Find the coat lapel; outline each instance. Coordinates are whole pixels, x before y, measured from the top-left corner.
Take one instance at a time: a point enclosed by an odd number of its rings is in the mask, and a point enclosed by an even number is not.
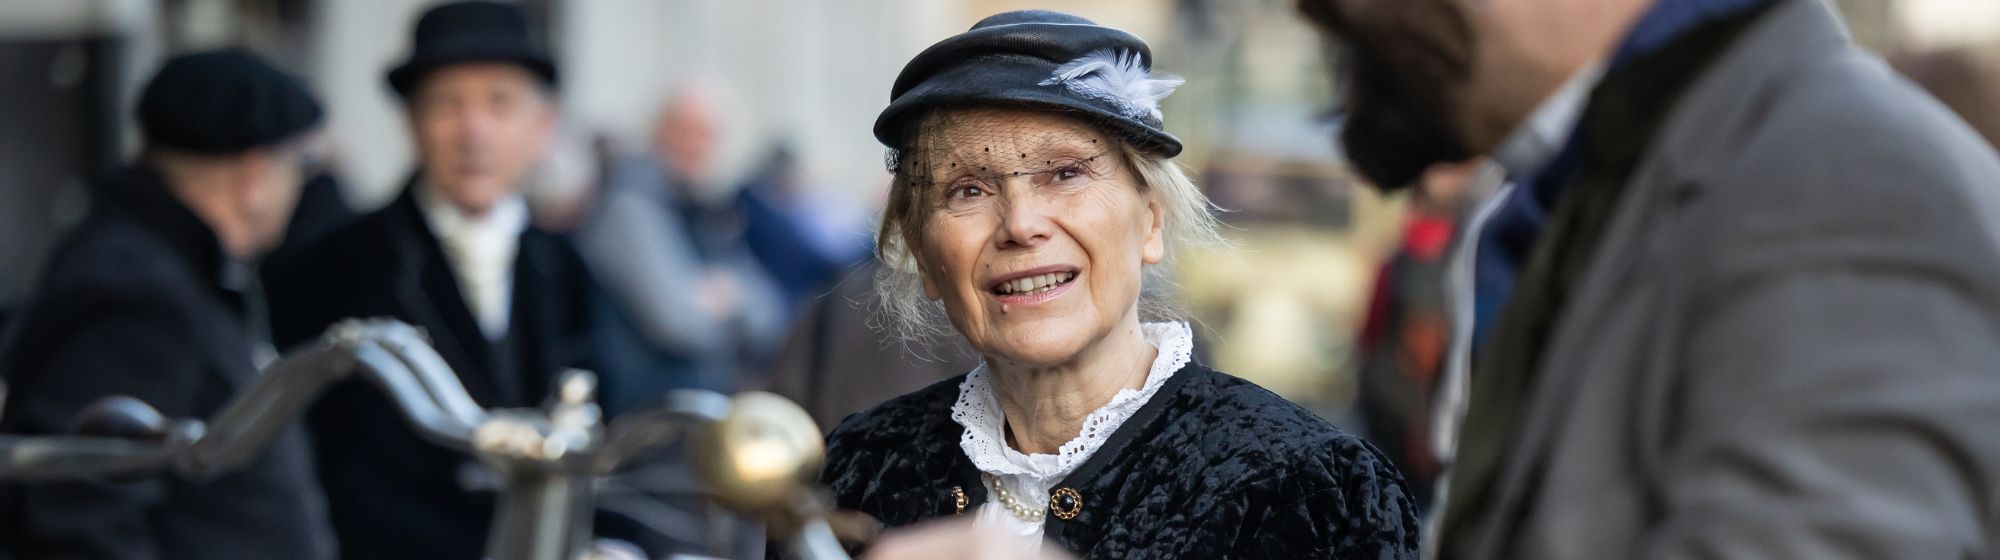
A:
[[[1547,362],[1541,367],[1547,380],[1530,397],[1531,402],[1551,404],[1531,408],[1521,437],[1519,458],[1507,468],[1516,475],[1501,486],[1519,486],[1524,472],[1546,458],[1584,375],[1601,374],[1565,358],[1586,355],[1586,350],[1607,345],[1598,326],[1611,322],[1611,315],[1630,309],[1622,305],[1641,276],[1650,284],[1671,283],[1672,277],[1647,267],[1640,261],[1663,257],[1651,251],[1662,234],[1679,225],[1670,218],[1677,200],[1698,196],[1705,183],[1685,175],[1690,169],[1699,174],[1700,164],[1734,148],[1731,144],[1714,142],[1715,123],[1744,122],[1758,101],[1755,94],[1797,58],[1796,51],[1828,50],[1845,41],[1839,24],[1827,7],[1815,0],[1780,1],[1744,33],[1675,104],[1675,113],[1665,117],[1652,149],[1632,174],[1628,193],[1603,234],[1598,257],[1588,268],[1561,323],[1550,337]],[[1623,341],[1618,344],[1640,344],[1638,351],[1654,350],[1641,342]],[[1678,333],[1651,333],[1657,337]]]
[[[1646,294],[1633,292],[1626,281],[1648,249],[1647,236],[1660,212],[1659,143],[1675,116],[1659,109],[1678,107],[1703,79],[1712,77],[1738,43],[1770,9],[1767,4],[1703,24],[1660,49],[1609,69],[1594,91],[1577,130],[1590,143],[1580,168],[1565,188],[1480,358],[1459,455],[1442,526],[1443,558],[1506,556],[1521,533],[1513,526],[1527,513],[1542,483],[1549,446],[1562,432],[1562,420],[1570,411],[1579,375],[1616,375],[1624,372],[1590,371],[1586,357],[1606,343],[1600,336],[1610,326],[1600,314],[1622,299]]]
[[[1779,1],[1739,36],[1673,103],[1674,113],[1664,116],[1650,149],[1626,179],[1630,184],[1602,233],[1594,256],[1581,272],[1561,318],[1550,334],[1536,384],[1525,396],[1518,434],[1491,485],[1498,492],[1488,512],[1503,512],[1485,519],[1482,542],[1446,546],[1477,546],[1477,557],[1504,557],[1515,552],[1506,544],[1525,505],[1533,501],[1548,461],[1567,428],[1572,428],[1578,390],[1594,375],[1635,375],[1639,372],[1600,371],[1586,363],[1593,350],[1610,345],[1629,346],[1637,355],[1632,363],[1650,362],[1660,350],[1647,340],[1605,340],[1606,333],[1630,331],[1613,327],[1619,318],[1611,314],[1630,312],[1629,298],[1658,296],[1635,290],[1642,274],[1646,284],[1671,291],[1666,278],[1647,270],[1644,260],[1660,257],[1649,253],[1664,228],[1671,227],[1674,201],[1695,195],[1700,183],[1670,171],[1698,170],[1706,152],[1728,148],[1712,142],[1713,124],[1737,122],[1756,96],[1744,94],[1761,86],[1798,49],[1820,49],[1839,36],[1838,26],[1819,2],[1810,0]],[[1645,335],[1660,338],[1674,333],[1652,332]]]
[[[407,190],[392,204],[397,230],[392,237],[396,241],[395,290],[396,306],[406,312],[409,320],[424,330],[439,353],[452,367],[470,395],[480,404],[491,406],[502,401],[509,394],[498,389],[490,378],[491,347],[479,329],[458,288],[456,279],[434,235],[425,223],[411,191]]]
[[[559,277],[560,264],[553,240],[531,228],[521,233],[514,268],[514,283],[509,324],[510,353],[502,359],[513,360],[514,387],[523,404],[532,404],[546,394],[554,382],[549,376],[568,363],[564,354],[560,327],[563,323],[556,297],[569,292]]]

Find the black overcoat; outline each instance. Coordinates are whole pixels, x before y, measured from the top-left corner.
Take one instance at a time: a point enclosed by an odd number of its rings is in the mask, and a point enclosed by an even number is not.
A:
[[[515,265],[509,332],[498,341],[489,341],[479,329],[436,236],[432,233],[408,187],[395,201],[325,236],[270,273],[274,328],[281,348],[311,342],[339,320],[354,317],[391,317],[422,328],[476,403],[488,408],[537,406],[548,396],[557,373],[568,367],[584,365],[578,350],[587,328],[585,303],[589,285],[572,247],[557,235],[531,227],[521,233]],[[494,510],[493,481],[471,457],[420,438],[380,390],[357,378],[330,389],[308,415],[343,557],[358,559],[407,558],[480,559]]]
[[[0,420],[0,433],[53,434],[66,432],[81,408],[105,395],[121,394],[141,399],[169,417],[207,418],[257,375],[253,352],[263,338],[254,311],[259,304],[250,269],[228,261],[214,232],[168,192],[155,171],[134,166],[103,184],[85,220],[58,245],[40,276],[37,290],[8,329],[0,361],[10,392]],[[41,483],[7,486],[0,550],[10,549],[19,558],[326,558],[333,554],[324,501],[315,482],[304,430],[295,424],[243,470],[208,481],[188,481],[165,474],[126,481]]]

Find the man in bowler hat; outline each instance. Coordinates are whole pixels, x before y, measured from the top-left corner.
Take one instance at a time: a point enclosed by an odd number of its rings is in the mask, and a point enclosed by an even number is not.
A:
[[[221,50],[171,59],[144,90],[137,110],[146,145],[140,160],[100,185],[88,216],[54,251],[25,310],[0,343],[0,368],[12,393],[0,419],[0,433],[46,434],[68,433],[87,404],[109,395],[135,396],[169,417],[208,417],[257,376],[259,365],[272,359],[252,262],[279,243],[304,179],[305,137],[318,127],[323,110],[300,83],[242,50]],[[0,556],[24,558],[331,558],[334,552],[320,488],[314,481],[305,432],[294,424],[243,470],[208,481],[187,481],[163,473],[134,479],[25,483],[6,488],[13,497],[0,503]]]
[[[349,317],[392,317],[421,327],[476,402],[485,407],[526,407],[543,402],[558,372],[575,364],[574,343],[581,335],[584,289],[579,261],[560,238],[532,227],[520,190],[532,167],[543,158],[555,131],[557,72],[520,9],[491,1],[443,3],[422,15],[416,26],[410,58],[388,73],[388,84],[402,101],[420,164],[396,200],[313,243],[272,276],[275,328],[280,344],[308,343],[330,325]],[[343,555],[348,558],[472,559],[480,558],[494,512],[494,475],[470,457],[419,438],[382,393],[367,384],[351,381],[330,390],[308,416]]]

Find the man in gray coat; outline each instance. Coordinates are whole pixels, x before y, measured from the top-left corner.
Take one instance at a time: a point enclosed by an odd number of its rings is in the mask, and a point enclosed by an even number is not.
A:
[[[2000,158],[1958,119],[1854,46],[1824,0],[1301,0],[1302,10],[1341,43],[1350,75],[1345,145],[1357,168],[1380,185],[1405,185],[1428,165],[1489,153],[1514,183],[1481,213],[1461,296],[1471,367],[1461,383],[1464,404],[1432,553],[1441,558],[1979,558],[2000,556]]]

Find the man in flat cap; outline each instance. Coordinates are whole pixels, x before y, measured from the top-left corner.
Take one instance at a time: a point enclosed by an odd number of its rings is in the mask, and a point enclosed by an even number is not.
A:
[[[1458,428],[1432,554],[1446,559],[1759,558],[1992,558],[2000,555],[2000,238],[2000,159],[1969,127],[1854,44],[1825,0],[1301,0],[1306,15],[1329,30],[1351,56],[1344,147],[1358,169],[1381,186],[1405,185],[1433,164],[1489,153],[1514,182],[1474,222],[1458,285],[1463,351],[1448,370],[1444,426]]]
[[[0,433],[58,434],[70,431],[82,408],[114,393],[139,398],[169,417],[206,418],[258,375],[259,365],[273,358],[251,262],[279,243],[301,187],[307,137],[321,122],[322,109],[300,83],[245,51],[221,50],[172,58],[145,89],[137,109],[146,144],[140,160],[101,185],[89,214],[54,251],[29,302],[0,345],[0,366],[12,394],[0,420]],[[131,480],[18,484],[4,509],[0,555],[22,558],[331,558],[332,541],[304,430],[292,425],[242,471],[198,483],[163,474]]]
[[[484,407],[523,407],[541,404],[562,369],[575,364],[586,298],[580,262],[562,239],[532,226],[519,189],[552,142],[557,115],[555,67],[532,33],[526,15],[513,5],[482,1],[442,4],[423,14],[416,25],[410,58],[387,74],[390,87],[402,100],[420,165],[396,200],[310,245],[272,277],[275,330],[282,346],[310,341],[330,325],[348,317],[394,317],[422,328],[476,402]],[[349,382],[332,389],[308,415],[343,555],[349,558],[479,559],[494,515],[493,490],[498,480],[473,458],[420,438],[379,390],[365,383]]]

